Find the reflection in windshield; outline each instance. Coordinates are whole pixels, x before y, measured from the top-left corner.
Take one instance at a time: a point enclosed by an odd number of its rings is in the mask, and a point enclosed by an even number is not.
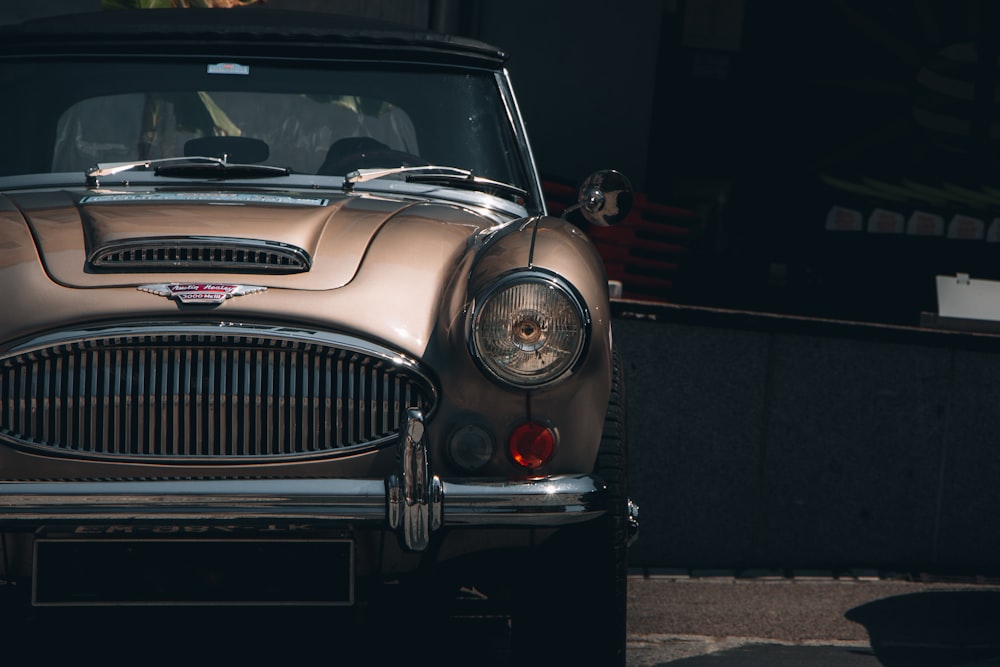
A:
[[[6,150],[0,157],[0,175],[52,172],[82,172],[98,164],[187,156],[191,140],[206,137],[244,137],[266,145],[266,163],[301,174],[342,175],[356,169],[441,164],[472,170],[476,175],[530,189],[503,100],[493,74],[439,69],[431,71],[406,68],[400,70],[267,67],[258,64],[203,62],[147,62],[104,60],[68,63],[6,63],[0,69],[0,84],[23,91],[18,104],[0,106],[0,129]]]
[[[253,137],[268,144],[271,164],[290,167],[301,173],[317,173],[323,163],[332,144],[342,138],[364,138],[401,152],[419,153],[414,125],[404,110],[384,101],[368,101],[353,97],[322,98],[315,96],[249,92],[216,92],[197,91],[176,93],[132,93],[84,99],[74,105],[59,119],[52,171],[75,171],[96,163],[155,159],[185,155],[185,145],[193,139],[211,136]]]

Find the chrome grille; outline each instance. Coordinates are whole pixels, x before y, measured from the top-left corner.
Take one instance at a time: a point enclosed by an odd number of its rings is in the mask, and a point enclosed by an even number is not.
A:
[[[312,263],[309,254],[300,248],[276,242],[242,239],[220,239],[208,237],[193,237],[171,238],[147,238],[125,241],[102,247],[91,254],[90,261],[95,268],[118,271],[162,271],[200,269],[247,272],[290,273],[307,271]]]
[[[0,360],[0,436],[20,445],[66,455],[127,460],[201,461],[230,463],[234,460],[306,458],[376,446],[391,441],[400,427],[401,415],[409,405],[431,409],[434,390],[411,362],[384,349],[351,338],[282,329],[227,327],[216,325],[217,334],[166,327],[160,332],[116,331],[35,345]]]

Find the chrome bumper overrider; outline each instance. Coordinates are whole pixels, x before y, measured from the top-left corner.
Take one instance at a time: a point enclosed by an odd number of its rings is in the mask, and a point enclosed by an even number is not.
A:
[[[523,526],[554,527],[585,521],[606,512],[606,501],[602,480],[588,475],[561,475],[521,481],[493,482],[462,481],[446,482],[431,473],[423,440],[423,419],[419,411],[410,411],[400,441],[400,469],[387,479],[297,479],[145,481],[0,482],[0,524],[44,524],[74,522],[243,521],[292,520],[318,523],[385,524],[399,531],[406,547],[418,551],[427,547],[431,533],[441,526]]]

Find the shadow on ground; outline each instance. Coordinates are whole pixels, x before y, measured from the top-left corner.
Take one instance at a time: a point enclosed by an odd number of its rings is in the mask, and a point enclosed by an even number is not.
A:
[[[4,645],[2,665],[96,665],[100,667],[256,667],[332,665],[375,667],[396,667],[407,664],[423,664],[432,658],[436,667],[468,667],[470,655],[476,656],[475,664],[482,667],[509,667],[510,660],[505,618],[460,618],[417,606],[397,613],[373,615],[362,619],[330,608],[270,607],[248,608],[77,608],[37,610],[1,624],[0,639]]]
[[[1000,590],[966,590],[956,591],[940,590],[895,596],[872,601],[849,610],[844,617],[864,626],[868,633],[871,646],[883,667],[957,667],[1000,666]]]

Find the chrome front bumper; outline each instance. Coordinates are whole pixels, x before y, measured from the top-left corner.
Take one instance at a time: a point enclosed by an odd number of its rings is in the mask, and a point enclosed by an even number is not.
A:
[[[373,523],[387,522],[386,482],[378,480],[312,479],[270,479],[258,480],[41,482],[0,482],[0,524],[26,523],[189,520],[247,521],[284,519],[316,522]],[[604,512],[600,481],[588,476],[558,476],[515,483],[442,483],[444,526],[558,526],[587,520]]]
[[[588,520],[606,512],[607,502],[603,481],[590,475],[560,475],[520,481],[492,482],[464,481],[447,482],[432,474],[423,440],[423,418],[416,409],[407,415],[407,422],[400,439],[400,469],[386,479],[296,479],[149,481],[0,482],[0,525],[43,525],[73,523],[193,521],[226,522],[307,521],[312,523],[383,524],[398,531],[406,547],[417,552],[426,548],[432,532],[442,526],[517,526],[556,527]]]

